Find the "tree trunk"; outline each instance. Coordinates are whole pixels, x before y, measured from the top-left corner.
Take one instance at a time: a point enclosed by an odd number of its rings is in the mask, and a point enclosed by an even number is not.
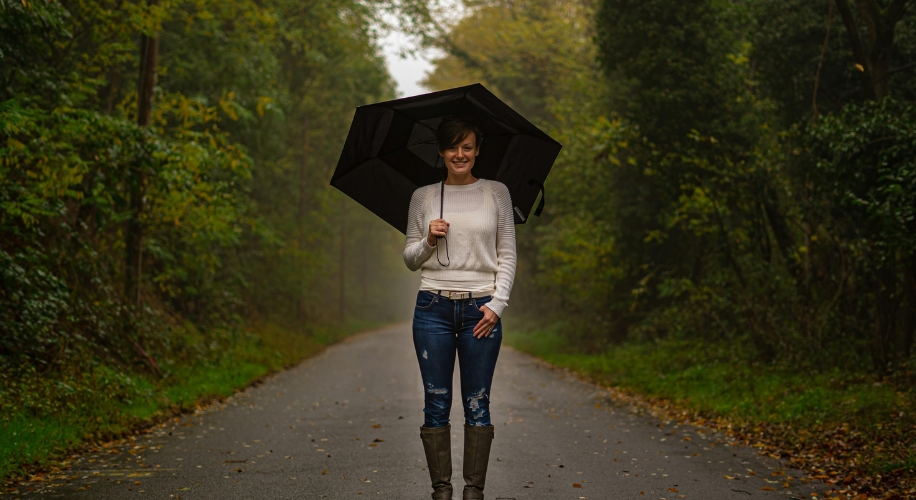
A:
[[[868,51],[866,52],[853,15],[847,0],[835,0],[848,34],[855,63],[859,66],[866,99],[881,99],[892,94],[888,77],[891,71],[890,65],[894,46],[895,27],[906,13],[906,6],[909,0],[893,0],[883,9],[876,0],[856,0],[857,10],[865,25],[868,39]]]
[[[907,0],[891,0],[884,8],[875,0],[855,0],[858,13],[865,28],[868,43],[867,48],[863,43],[854,17],[847,0],[835,0],[848,34],[853,57],[861,76],[865,100],[882,99],[891,95],[889,76],[893,71],[890,67],[893,54],[895,28],[906,13]],[[876,369],[880,372],[895,368],[897,363],[905,359],[912,344],[913,328],[912,270],[910,262],[904,263],[904,294],[898,293],[897,259],[882,263],[880,268],[875,271],[875,312],[873,336],[873,360]]]
[[[875,98],[873,81],[870,71],[870,65],[866,56],[855,20],[847,0],[836,0],[836,4],[838,8],[849,38],[854,60],[859,71],[866,100],[870,100]]]
[[[338,313],[341,324],[345,323],[346,305],[346,229],[345,199],[341,195],[340,202],[340,236],[339,259],[339,296]]]
[[[876,303],[873,340],[873,362],[877,371],[882,373],[892,369],[898,360],[897,349],[896,321],[899,308],[899,299],[897,292],[897,279],[896,266],[892,263],[884,263],[882,267],[875,271],[875,299]]]
[[[305,117],[303,127],[303,143],[302,158],[300,170],[300,195],[298,217],[298,251],[300,262],[300,270],[305,269],[304,257],[307,205],[307,181],[309,123],[309,118]],[[304,277],[304,273],[300,271],[299,276],[299,297],[297,303],[297,321],[301,329],[305,321],[305,303],[306,299]]]
[[[912,255],[907,261],[904,271],[904,303],[901,320],[901,356],[903,360],[907,360],[911,356],[916,330],[916,255]]]
[[[128,178],[130,217],[127,223],[126,246],[126,273],[125,294],[128,300],[135,305],[140,306],[141,289],[143,228],[141,220],[145,209],[145,200],[147,177],[145,159],[141,159],[131,170]],[[142,35],[141,42],[140,78],[138,88],[138,126],[145,127],[150,125],[152,103],[151,102],[153,91],[156,81],[156,70],[158,62],[158,37]]]
[[[368,277],[370,266],[370,257],[369,252],[372,247],[371,228],[371,221],[366,221],[363,226],[362,239],[360,246],[362,250],[360,279],[361,281],[361,293],[362,307],[366,307],[369,303],[368,282]]]

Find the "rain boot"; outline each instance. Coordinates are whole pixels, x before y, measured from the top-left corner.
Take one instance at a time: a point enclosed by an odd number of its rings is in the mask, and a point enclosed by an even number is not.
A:
[[[484,500],[483,492],[485,484],[491,445],[494,435],[494,426],[472,426],[465,424],[463,474],[465,482],[463,493],[463,500]]]
[[[452,500],[453,488],[451,484],[452,468],[450,432],[450,424],[445,426],[432,428],[421,427],[420,432],[421,438],[424,448],[433,491],[431,498],[435,500]]]

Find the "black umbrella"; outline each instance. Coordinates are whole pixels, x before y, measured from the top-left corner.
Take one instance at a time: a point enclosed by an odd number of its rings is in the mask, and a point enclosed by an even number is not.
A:
[[[419,187],[442,181],[445,167],[440,166],[435,131],[442,119],[449,115],[467,116],[476,120],[484,138],[472,172],[477,177],[500,181],[508,187],[514,207],[516,224],[524,223],[562,146],[496,97],[479,83],[463,87],[358,107],[351,125],[344,148],[331,181],[333,185],[402,232],[406,232],[409,203],[413,192]],[[535,214],[539,215],[543,205],[543,197]]]

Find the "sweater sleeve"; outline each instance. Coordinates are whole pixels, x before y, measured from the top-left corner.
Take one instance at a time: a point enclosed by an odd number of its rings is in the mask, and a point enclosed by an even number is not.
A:
[[[485,305],[500,317],[507,306],[514,280],[517,261],[515,229],[511,198],[507,187],[503,183],[495,182],[493,191],[496,200],[498,215],[496,243],[497,257],[497,268],[495,282],[496,290],[490,302]]]
[[[405,247],[403,253],[403,258],[406,265],[411,271],[415,271],[419,269],[424,262],[431,256],[436,247],[429,245],[426,238],[428,230],[423,224],[424,188],[419,188],[413,193],[409,207]]]

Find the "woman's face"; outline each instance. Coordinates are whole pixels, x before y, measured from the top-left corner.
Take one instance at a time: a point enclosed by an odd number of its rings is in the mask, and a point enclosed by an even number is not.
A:
[[[479,151],[476,144],[476,137],[474,133],[470,132],[457,144],[440,152],[446,166],[450,174],[461,177],[469,173],[474,165],[476,157]]]

